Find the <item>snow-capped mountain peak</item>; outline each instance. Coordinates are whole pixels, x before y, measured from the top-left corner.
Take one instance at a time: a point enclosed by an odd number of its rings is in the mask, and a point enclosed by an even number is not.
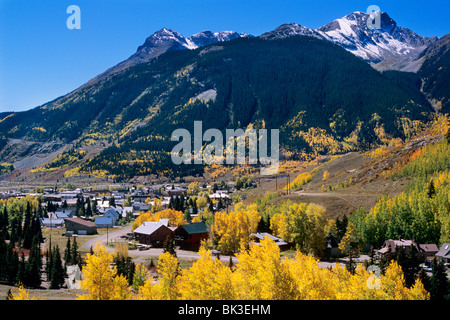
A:
[[[418,59],[421,52],[437,39],[436,37],[430,38],[424,37],[415,33],[409,29],[397,26],[397,23],[385,12],[380,12],[371,14],[359,11],[355,12],[333,21],[317,29],[313,29],[293,23],[288,24],[284,24],[272,31],[262,34],[261,38],[269,40],[283,38],[298,35],[309,36],[334,42],[353,54],[363,59],[379,70],[387,70],[389,69],[407,71],[417,71],[421,63]]]
[[[409,29],[397,26],[397,23],[385,12],[379,13],[379,28],[372,27],[368,21],[370,14],[357,11],[339,19],[334,20],[328,24],[315,30],[326,39],[339,44],[350,52],[370,63],[376,68],[382,70],[393,69],[407,71],[416,71],[420,66],[416,59],[427,46],[437,39],[424,37],[415,33]],[[377,19],[373,15],[371,19]]]

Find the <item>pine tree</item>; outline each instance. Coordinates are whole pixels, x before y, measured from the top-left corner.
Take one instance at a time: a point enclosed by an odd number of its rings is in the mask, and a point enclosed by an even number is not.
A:
[[[42,262],[40,250],[40,245],[38,236],[34,236],[31,247],[30,252],[26,266],[25,285],[35,288],[39,288],[41,284],[41,272]]]
[[[177,256],[175,249],[175,242],[173,238],[169,236],[168,235],[163,245],[163,253],[167,252],[174,256],[174,257],[178,257]]]
[[[9,240],[8,226],[9,224],[8,220],[8,216],[7,207],[5,206],[4,205],[3,210],[0,210],[0,234],[1,232],[5,240]]]
[[[86,215],[87,216],[92,216],[92,211],[90,198],[87,199]]]
[[[15,282],[20,285],[21,284],[25,285],[26,266],[24,253],[22,252],[19,264],[18,265],[18,270]]]
[[[66,273],[61,260],[60,250],[59,249],[57,245],[56,248],[52,251],[54,251],[51,271],[52,269],[50,280],[50,289],[58,289],[62,287],[64,285],[65,281]]]
[[[6,297],[6,300],[13,300],[13,295],[11,289],[8,289]]]
[[[71,265],[72,260],[71,251],[71,245],[70,238],[68,237],[65,250],[64,253],[64,259],[66,267],[69,265]]]
[[[429,184],[428,187],[427,194],[429,198],[432,198],[435,194],[436,192],[434,184],[433,179],[431,179]]]
[[[6,260],[7,260],[7,268],[8,275],[7,282],[10,284],[14,284],[16,281],[16,277],[18,273],[19,263],[19,259],[17,251],[14,250],[14,243],[10,243],[7,250]]]
[[[78,251],[78,246],[76,238],[74,238],[72,243],[71,252],[71,260],[70,264],[73,265],[78,265],[81,269],[81,256],[79,252]]]
[[[350,251],[349,258],[345,265],[347,271],[348,271],[353,275],[355,274],[356,268],[356,264],[352,257],[353,255]]]
[[[25,216],[23,230],[24,233],[22,246],[26,249],[30,249],[31,247],[32,241],[31,224],[32,217],[31,212],[31,207],[29,202],[27,202],[27,206]]]
[[[2,233],[0,231],[0,282],[6,282],[8,279],[8,266],[7,255],[8,247],[5,241]]]
[[[447,278],[443,261],[439,259],[439,262],[435,257],[432,262],[432,275],[430,281],[430,300],[443,300],[449,293],[449,282]]]
[[[116,205],[114,196],[113,196],[109,199],[109,203],[110,207],[115,207]]]

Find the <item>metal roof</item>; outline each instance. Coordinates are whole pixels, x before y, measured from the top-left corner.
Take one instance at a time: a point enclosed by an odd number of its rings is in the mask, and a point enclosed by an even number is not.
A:
[[[203,222],[196,222],[194,223],[193,223],[185,225],[181,225],[182,228],[189,234],[205,233],[209,232],[207,230],[206,224]]]

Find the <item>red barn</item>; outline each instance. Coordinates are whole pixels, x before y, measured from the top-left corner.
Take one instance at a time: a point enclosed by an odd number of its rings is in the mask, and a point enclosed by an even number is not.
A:
[[[176,242],[176,245],[179,245],[181,249],[194,250],[199,250],[200,246],[202,240],[208,239],[208,232],[207,227],[204,222],[198,222],[179,226],[174,232],[174,238]]]

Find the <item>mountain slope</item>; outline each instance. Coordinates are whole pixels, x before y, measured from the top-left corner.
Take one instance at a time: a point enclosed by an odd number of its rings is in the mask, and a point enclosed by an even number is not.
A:
[[[172,131],[178,128],[185,128],[193,132],[193,120],[202,120],[204,131],[210,128],[245,128],[249,126],[256,128],[279,128],[282,153],[298,159],[312,153],[335,153],[369,148],[376,144],[388,144],[392,139],[408,137],[432,117],[433,110],[420,91],[420,82],[417,75],[394,72],[379,73],[364,62],[332,43],[309,37],[298,36],[271,41],[259,39],[239,39],[199,50],[171,52],[163,55],[146,65],[136,66],[123,75],[123,79],[138,78],[141,82],[158,75],[159,80],[149,86],[134,107],[144,112],[140,117],[146,118],[144,110],[149,107],[155,113],[146,119],[146,124],[122,136],[117,145],[104,151],[81,167],[81,172],[92,173],[103,170],[117,177],[128,177],[153,173],[173,176],[202,171],[198,166],[176,166],[171,164],[169,152],[175,143],[168,141]],[[111,84],[110,90],[118,92],[122,85],[118,80]],[[154,94],[162,83],[168,89],[159,95]],[[201,99],[209,94],[210,99]],[[127,81],[131,88],[135,87]]]
[[[409,30],[398,27],[387,15],[383,14],[382,29],[377,31],[367,29],[364,22],[367,14],[357,12],[315,30],[295,24],[286,24],[257,38],[234,32],[214,33],[207,31],[186,38],[173,30],[163,29],[148,38],[130,58],[105,72],[73,92],[37,108],[24,112],[0,114],[0,155],[4,159],[8,159],[8,152],[1,149],[7,139],[72,142],[78,147],[86,148],[94,144],[97,152],[86,157],[75,173],[108,174],[123,178],[154,173],[173,176],[201,172],[199,167],[175,166],[171,163],[169,153],[174,144],[169,141],[172,131],[178,128],[186,128],[192,132],[193,120],[203,120],[203,129],[216,128],[223,131],[227,128],[279,128],[282,156],[289,158],[303,158],[319,154],[364,150],[379,144],[387,144],[410,137],[434,117],[434,110],[428,101],[440,101],[444,107],[446,90],[441,90],[448,64],[445,42],[422,37]],[[419,74],[391,71],[380,73],[362,59],[366,53],[365,60],[374,63],[391,56],[396,67],[424,63]],[[114,145],[104,150],[105,143]],[[15,149],[10,143],[8,150]],[[420,49],[428,45],[429,50]]]
[[[431,45],[423,52],[419,58],[424,61],[419,71],[419,73],[423,80],[423,85],[422,89],[438,111],[445,114],[450,112],[450,84],[448,80],[450,77],[450,34],[447,34]]]
[[[367,21],[369,14],[357,11],[327,24],[315,30],[294,23],[283,25],[273,31],[260,35],[265,39],[277,39],[295,35],[305,35],[328,40],[341,46],[353,54],[368,62],[378,70],[398,70],[402,71],[415,72],[420,68],[422,60],[417,59],[426,48],[438,39],[435,37],[428,38],[417,34],[409,29],[397,26],[397,23],[385,12],[380,13],[380,29],[372,28],[367,27]]]
[[[174,50],[193,49],[218,42],[228,41],[240,37],[249,37],[250,35],[243,33],[238,33],[234,31],[213,32],[209,31],[204,31],[186,38],[179,33],[171,29],[163,28],[147,38],[143,45],[139,46],[137,50],[133,55],[86,83],[87,86],[91,85],[102,79],[106,78],[130,67],[138,64],[147,62],[166,52]]]

